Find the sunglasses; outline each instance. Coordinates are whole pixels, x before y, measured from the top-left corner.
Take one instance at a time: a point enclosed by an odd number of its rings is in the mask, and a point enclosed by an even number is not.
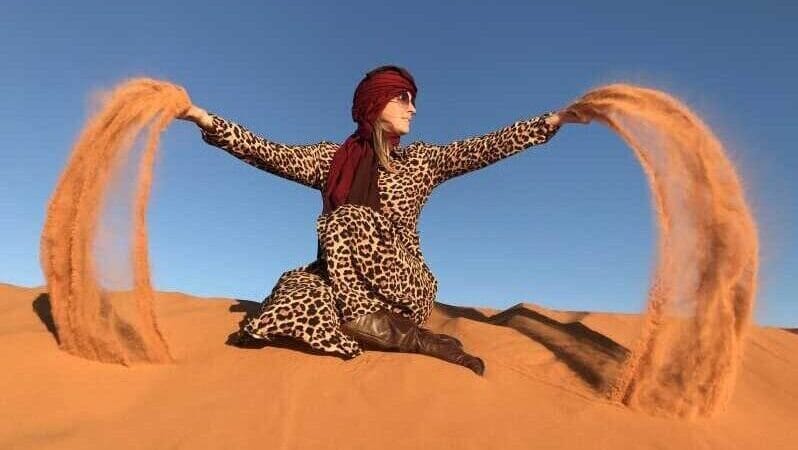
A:
[[[412,103],[415,107],[415,103],[412,95],[409,91],[405,91],[393,98],[391,101],[395,101],[405,106],[409,106]]]

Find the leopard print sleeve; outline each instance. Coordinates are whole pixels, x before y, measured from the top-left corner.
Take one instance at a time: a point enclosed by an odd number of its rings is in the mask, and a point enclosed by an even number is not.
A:
[[[211,129],[200,128],[202,138],[206,143],[220,148],[249,164],[265,171],[289,180],[294,181],[313,188],[321,190],[323,181],[322,166],[325,162],[338,147],[336,143],[325,141],[311,145],[287,145],[270,141],[255,134],[238,124],[227,120],[213,113],[209,113],[213,120]]]
[[[517,153],[526,148],[548,142],[561,126],[545,123],[546,118],[554,113],[549,112],[526,120],[520,120],[506,127],[482,136],[455,141],[447,145],[439,146],[434,146],[426,153],[434,184],[437,185],[452,178],[480,169]]]

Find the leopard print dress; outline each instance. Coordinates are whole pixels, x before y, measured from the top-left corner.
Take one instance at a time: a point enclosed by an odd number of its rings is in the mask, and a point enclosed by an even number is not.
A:
[[[395,148],[391,154],[397,172],[393,173],[379,169],[378,185],[381,207],[379,212],[365,206],[346,204],[317,218],[316,227],[323,258],[283,273],[269,295],[263,302],[259,314],[245,325],[243,331],[258,339],[270,340],[276,336],[286,336],[302,340],[315,349],[353,358],[363,352],[357,342],[340,331],[342,323],[381,309],[394,311],[423,325],[429,316],[437,294],[437,281],[429,269],[421,252],[417,225],[421,210],[435,187],[452,178],[484,167],[515,154],[529,147],[547,142],[560,127],[545,123],[546,114],[519,121],[486,135],[439,145],[417,142]],[[203,140],[262,170],[322,191],[333,156],[340,144],[326,141],[311,145],[286,145],[266,140],[238,124],[211,113],[213,121],[211,129],[200,129]]]

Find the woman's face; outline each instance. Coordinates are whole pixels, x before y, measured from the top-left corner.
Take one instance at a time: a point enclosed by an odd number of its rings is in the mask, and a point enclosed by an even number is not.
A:
[[[388,102],[380,115],[380,119],[384,124],[388,132],[391,132],[399,135],[403,135],[409,133],[411,120],[416,111],[411,93],[406,91],[395,97]]]

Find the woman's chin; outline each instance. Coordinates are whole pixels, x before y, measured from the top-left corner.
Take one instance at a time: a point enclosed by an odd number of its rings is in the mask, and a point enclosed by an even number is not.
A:
[[[386,130],[390,133],[395,134],[401,136],[409,133],[410,129],[409,125],[405,127],[401,126],[392,126]]]

